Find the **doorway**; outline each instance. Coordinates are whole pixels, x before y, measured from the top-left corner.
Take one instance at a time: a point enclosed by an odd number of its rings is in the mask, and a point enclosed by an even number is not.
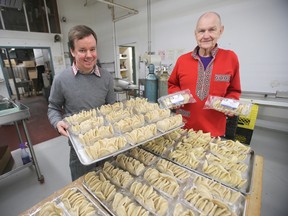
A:
[[[47,101],[50,93],[50,83],[52,82],[52,78],[48,79],[48,74],[50,76],[54,75],[50,48],[44,47],[40,48],[26,47],[0,47],[0,66],[1,64],[0,73],[0,77],[4,77],[3,78],[3,82],[0,82],[0,95],[4,93],[9,99],[20,101],[20,103],[28,107],[30,115],[29,119],[26,123],[32,144],[38,144],[56,137],[60,135],[58,133],[51,125],[47,116],[48,105]],[[16,133],[14,124],[1,125],[0,130],[1,144],[9,144],[9,149],[14,150],[19,148],[19,143],[18,136],[15,136]],[[24,128],[19,124],[19,131],[24,137]],[[41,76],[43,78],[38,81]],[[1,72],[3,72],[3,76],[2,76]]]
[[[22,47],[0,47],[1,53],[0,58],[4,80],[5,81],[8,92],[10,98],[13,99],[21,100],[21,97],[37,95],[42,95],[48,99],[50,92],[50,87],[52,82],[52,78],[54,73],[52,65],[50,48],[42,47],[44,48]]]
[[[137,83],[136,72],[135,50],[135,47],[133,46],[126,46],[122,45],[118,47],[119,55],[119,64],[120,70],[119,68],[120,74],[120,78],[127,81],[132,84],[136,84]]]

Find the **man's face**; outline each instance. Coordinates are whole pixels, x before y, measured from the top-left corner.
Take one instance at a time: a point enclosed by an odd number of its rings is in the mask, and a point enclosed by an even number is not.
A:
[[[222,33],[224,29],[223,25],[222,27],[219,20],[217,16],[213,14],[210,14],[210,15],[202,17],[199,21],[195,31],[195,36],[197,43],[200,48],[201,49],[208,50],[212,50],[215,46]]]
[[[74,50],[70,49],[70,51],[75,60],[76,65],[80,71],[86,73],[90,73],[96,64],[97,58],[96,41],[92,34],[82,39],[74,41]]]

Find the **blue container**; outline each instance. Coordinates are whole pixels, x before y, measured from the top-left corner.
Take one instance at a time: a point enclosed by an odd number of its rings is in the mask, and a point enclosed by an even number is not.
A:
[[[22,143],[20,144],[21,152],[21,156],[23,164],[24,165],[32,161],[31,160],[29,153],[27,151],[26,146],[25,144],[27,143]]]
[[[155,68],[153,64],[150,64],[148,67],[149,73],[146,78],[145,85],[145,93],[146,97],[150,103],[151,102],[157,103],[158,95],[158,82],[157,77],[154,72]]]

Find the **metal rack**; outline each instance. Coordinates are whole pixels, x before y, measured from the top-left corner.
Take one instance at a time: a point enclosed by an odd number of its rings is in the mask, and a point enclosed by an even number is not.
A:
[[[41,173],[32,144],[30,138],[28,130],[26,124],[26,120],[30,118],[30,114],[29,109],[28,107],[18,102],[14,102],[9,100],[3,100],[1,101],[0,102],[0,125],[8,124],[9,123],[14,123],[14,124],[16,128],[19,139],[20,142],[23,143],[23,138],[20,132],[18,123],[21,122],[23,126],[24,132],[30,152],[31,156],[31,162],[28,163],[22,166],[17,167],[6,173],[0,176],[0,180],[5,178],[12,174],[17,172],[27,167],[34,165],[37,174],[38,180],[40,183],[44,183],[44,177]]]

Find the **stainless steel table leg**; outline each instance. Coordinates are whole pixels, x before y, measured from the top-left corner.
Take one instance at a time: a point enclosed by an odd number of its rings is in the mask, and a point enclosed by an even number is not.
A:
[[[16,120],[14,123],[16,127],[17,132],[20,143],[18,144],[23,143],[23,141],[20,130],[18,124],[18,123]]]
[[[31,153],[32,161],[35,167],[38,178],[38,181],[39,179],[40,183],[43,183],[44,181],[44,177],[41,173],[36,157],[33,146],[31,142],[27,127],[25,121],[26,120],[22,120],[23,128],[24,128],[25,134],[27,141],[30,152]]]

